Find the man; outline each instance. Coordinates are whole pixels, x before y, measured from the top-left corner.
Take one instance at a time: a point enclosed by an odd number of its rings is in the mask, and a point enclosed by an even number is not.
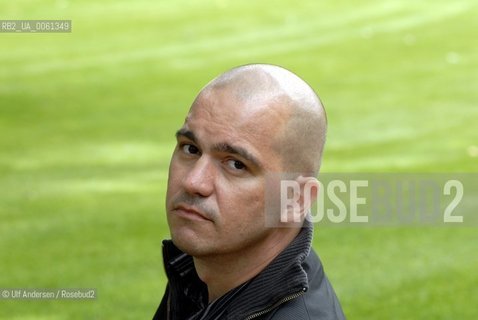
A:
[[[247,65],[235,68],[221,75],[208,84],[195,99],[182,127],[176,132],[177,144],[171,159],[166,205],[167,216],[172,241],[163,241],[163,253],[166,272],[169,280],[164,297],[153,319],[187,320],[235,319],[344,319],[340,305],[325,275],[318,257],[311,248],[312,226],[305,218],[311,205],[303,193],[298,197],[298,205],[283,209],[280,205],[280,177],[288,177],[298,184],[302,193],[307,185],[317,185],[317,177],[326,131],[326,115],[317,95],[303,80],[283,68],[270,65]],[[312,197],[316,196],[317,188],[309,188]],[[294,222],[298,216],[301,223]]]

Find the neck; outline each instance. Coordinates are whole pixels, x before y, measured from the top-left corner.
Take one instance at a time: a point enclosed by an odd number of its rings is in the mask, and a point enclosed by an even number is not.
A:
[[[272,261],[276,257],[286,248],[299,233],[300,229],[296,228],[277,228],[266,239],[257,244],[242,251],[233,252],[233,253],[202,257],[193,257],[195,267],[199,277],[208,286],[209,303],[254,277],[267,267]]]

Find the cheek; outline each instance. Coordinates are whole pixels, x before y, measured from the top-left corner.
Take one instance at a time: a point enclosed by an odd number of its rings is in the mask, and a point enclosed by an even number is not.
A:
[[[263,188],[246,188],[244,189],[236,187],[235,192],[238,196],[232,200],[225,206],[221,206],[221,223],[218,229],[218,237],[224,239],[223,246],[227,243],[232,247],[241,247],[251,245],[251,241],[255,241],[261,237],[265,231],[265,220],[264,205]]]
[[[248,184],[240,185],[236,184],[227,189],[232,190],[231,196],[228,196],[222,192],[222,196],[218,197],[219,204],[222,213],[227,223],[229,223],[232,219],[234,224],[240,225],[244,223],[250,223],[250,220],[259,219],[263,216],[264,206],[264,189],[262,184],[257,184],[246,183]],[[225,200],[227,201],[221,201],[221,198]]]
[[[173,154],[173,157],[170,164],[168,176],[167,197],[168,197],[176,192],[180,186],[183,173],[182,171],[183,171],[181,167],[175,159]]]
[[[255,192],[253,192],[250,196],[245,202],[249,204],[252,207],[259,209],[263,208],[264,204],[264,199],[263,190],[262,188],[258,188]]]

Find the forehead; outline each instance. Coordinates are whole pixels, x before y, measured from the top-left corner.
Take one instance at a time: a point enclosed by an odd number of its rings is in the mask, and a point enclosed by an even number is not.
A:
[[[290,114],[288,109],[280,103],[280,99],[263,96],[252,97],[245,100],[239,99],[232,93],[227,90],[213,90],[200,94],[193,104],[185,122],[184,127],[194,132],[203,143],[228,143],[239,144],[260,156],[274,153],[275,142],[285,125]]]
[[[290,113],[279,95],[268,92],[261,94],[256,93],[252,96],[248,96],[244,97],[237,94],[234,90],[225,88],[226,89],[215,89],[207,90],[201,93],[194,102],[188,115],[187,120],[194,120],[198,118],[209,121],[212,124],[226,124],[237,129],[248,129],[255,126],[268,126],[279,129],[285,124]]]

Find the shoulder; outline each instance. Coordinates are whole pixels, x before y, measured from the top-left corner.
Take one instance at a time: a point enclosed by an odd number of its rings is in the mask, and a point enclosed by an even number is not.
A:
[[[312,301],[305,295],[292,300],[283,305],[268,317],[267,320],[288,320],[292,319],[297,320],[345,320],[345,318],[340,307],[333,305],[324,305],[324,303],[320,301]]]
[[[297,298],[286,303],[279,308],[275,310],[272,314],[270,314],[267,320],[284,320],[288,319],[301,320],[308,320],[312,319],[310,315],[306,305],[304,295]]]

